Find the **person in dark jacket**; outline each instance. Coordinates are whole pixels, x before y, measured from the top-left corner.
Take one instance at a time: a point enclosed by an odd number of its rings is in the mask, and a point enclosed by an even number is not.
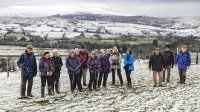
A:
[[[52,59],[50,58],[49,51],[45,51],[43,55],[43,57],[41,57],[39,64],[39,69],[41,73],[41,96],[43,99],[44,95],[44,94],[46,83],[47,81],[48,89],[48,95],[52,95],[52,77],[54,70],[54,64]]]
[[[169,82],[170,78],[170,72],[172,67],[173,69],[174,65],[174,56],[172,51],[171,51],[169,46],[167,46],[166,45],[165,50],[162,54],[164,59],[164,63],[166,68],[165,69],[163,72],[163,82],[165,82],[165,73],[167,70],[167,82]]]
[[[54,85],[55,87],[56,93],[60,94],[59,85],[60,73],[62,65],[63,67],[62,59],[59,55],[57,49],[54,49],[53,51],[53,55],[52,59],[54,64],[55,69],[53,73],[52,80],[52,94],[54,94]]]
[[[100,63],[97,57],[96,55],[95,57],[95,53],[93,50],[90,54],[90,57],[88,61],[87,65],[89,69],[90,75],[89,86],[88,84],[89,91],[92,91],[92,87],[93,85],[93,89],[96,90],[97,90],[96,86],[98,77],[98,73],[100,68]]]
[[[158,83],[160,87],[164,86],[162,84],[163,78],[162,80],[163,76],[163,71],[165,67],[164,60],[162,54],[160,52],[160,48],[155,48],[154,54],[152,55],[151,56],[149,60],[149,68],[151,72],[151,70],[153,71],[153,75],[154,87],[158,86],[157,85],[157,74],[159,78],[159,83]]]
[[[70,51],[68,58],[66,60],[66,66],[68,70],[69,77],[70,79],[71,90],[72,94],[76,88],[76,84],[77,85],[80,92],[82,92],[81,79],[80,75],[82,74],[80,74],[81,68],[81,64],[79,59],[75,56],[75,52],[74,51]]]
[[[103,87],[105,87],[106,89],[108,74],[109,74],[111,65],[110,64],[108,55],[105,54],[105,50],[103,48],[101,51],[101,55],[99,59],[100,65],[101,65],[100,68],[100,73],[98,81],[98,87],[102,86],[101,85],[102,79],[103,77]]]
[[[124,59],[124,66],[125,64],[124,68],[125,70],[128,83],[128,85],[126,86],[131,87],[132,83],[131,85],[131,76],[130,78],[131,73],[134,69],[134,64],[133,66],[134,60],[134,56],[131,51],[132,50],[127,50],[126,55]]]
[[[83,46],[81,47],[82,51],[80,52],[81,56],[82,60],[81,58],[82,62],[82,66],[81,64],[82,68],[82,72],[81,77],[83,77],[83,86],[87,86],[86,82],[87,68],[88,70],[87,64],[89,57],[88,53],[86,52],[86,48]]]
[[[121,85],[122,87],[123,83],[123,79],[121,73],[121,65],[122,59],[121,55],[118,50],[116,46],[115,48],[114,46],[112,54],[110,56],[109,60],[111,65],[112,71],[112,85],[115,85],[115,78],[116,72],[117,70],[117,74],[119,78]]]
[[[185,84],[186,78],[186,72],[189,67],[190,67],[191,63],[191,56],[189,52],[187,50],[187,46],[185,45],[183,45],[181,50],[177,56],[176,59],[176,63],[178,66],[179,72],[180,82],[177,83]]]
[[[37,72],[37,67],[36,58],[32,50],[33,49],[32,45],[27,45],[25,53],[21,54],[20,58],[19,59],[17,62],[18,67],[21,69],[21,91],[20,89],[21,97],[23,98],[25,97],[26,85],[27,80],[28,82],[27,96],[32,97],[33,97],[32,93],[30,92],[32,92],[33,78],[34,77],[36,76]]]

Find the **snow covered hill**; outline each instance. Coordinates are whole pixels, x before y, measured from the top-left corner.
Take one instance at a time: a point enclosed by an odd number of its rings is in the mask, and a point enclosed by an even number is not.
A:
[[[154,88],[151,81],[152,77],[151,73],[148,70],[147,61],[135,61],[135,71],[131,75],[133,83],[133,88],[129,90],[126,86],[126,80],[124,70],[122,70],[123,74],[123,78],[125,82],[124,86],[119,86],[119,81],[116,86],[111,86],[111,75],[109,75],[108,83],[108,88],[97,91],[89,93],[86,87],[83,93],[78,93],[71,94],[69,84],[69,80],[66,68],[63,66],[61,77],[61,90],[62,94],[58,95],[51,96],[47,96],[44,98],[40,98],[40,78],[38,75],[34,80],[33,93],[35,97],[31,99],[18,99],[19,95],[20,79],[20,71],[15,72],[10,74],[10,78],[7,78],[6,73],[0,73],[0,111],[9,111],[32,112],[49,111],[53,112],[70,111],[80,111],[84,112],[93,111],[100,111],[98,112],[107,111],[128,111],[139,112],[143,111],[148,112],[183,111],[190,112],[198,112],[200,109],[200,75],[199,71],[200,67],[199,65],[192,65],[190,69],[187,72],[187,78],[186,85],[177,84],[178,78],[178,72],[176,68],[172,69],[171,82],[166,84],[162,87]]]

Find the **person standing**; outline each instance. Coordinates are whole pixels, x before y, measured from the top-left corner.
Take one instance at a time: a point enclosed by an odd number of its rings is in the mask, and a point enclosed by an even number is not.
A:
[[[70,52],[67,59],[66,60],[66,67],[67,67],[70,80],[71,92],[73,93],[76,88],[76,84],[77,85],[80,92],[82,92],[81,79],[80,75],[82,74],[80,74],[81,68],[81,64],[79,59],[77,59],[79,58],[75,56],[75,52],[74,51],[70,51]]]
[[[81,54],[82,62],[82,72],[81,77],[83,77],[83,86],[87,86],[86,82],[87,68],[88,70],[87,64],[89,57],[88,52],[87,54],[86,49],[83,45],[82,48],[81,46],[82,50],[80,54]]]
[[[121,55],[118,51],[117,47],[114,47],[113,50],[113,52],[110,56],[109,60],[111,65],[112,71],[112,85],[115,85],[115,74],[117,70],[117,74],[119,78],[121,86],[123,85],[123,81],[121,73],[121,64],[122,60]]]
[[[93,90],[97,90],[96,86],[97,84],[98,74],[100,67],[100,63],[97,57],[96,55],[95,57],[95,53],[93,50],[90,54],[90,57],[88,61],[87,65],[89,69],[90,75],[89,86],[88,84],[89,91],[92,91],[92,87],[93,85]]]
[[[191,56],[189,52],[187,50],[187,46],[185,45],[183,45],[180,52],[179,53],[176,58],[176,63],[178,67],[179,72],[180,82],[177,83],[185,84],[186,78],[186,73],[188,68],[190,67],[191,63]]]
[[[33,46],[31,45],[27,45],[26,48],[25,53],[22,53],[17,62],[18,67],[21,69],[21,88],[20,92],[21,94],[21,98],[25,98],[26,96],[25,97],[26,86],[27,80],[28,82],[27,96],[32,97],[33,97],[32,92],[33,81],[33,77],[35,77],[37,73],[37,67],[36,58],[33,52]]]
[[[59,87],[60,89],[59,85],[60,73],[62,65],[63,67],[62,58],[59,56],[58,51],[59,50],[55,49],[54,48],[53,53],[52,59],[54,64],[55,69],[53,73],[52,80],[52,94],[54,94],[54,88],[55,86],[56,93],[59,94],[60,94],[60,90]]]
[[[163,82],[165,82],[165,76],[166,70],[167,72],[167,80],[166,81],[169,82],[170,80],[171,67],[172,69],[174,66],[174,56],[172,51],[171,51],[169,46],[167,46],[166,45],[165,50],[162,54],[164,59],[164,63],[166,68],[165,69],[163,72]]]
[[[42,56],[39,63],[39,69],[41,73],[41,96],[43,99],[44,95],[44,94],[46,83],[47,81],[48,89],[48,95],[52,95],[52,77],[54,70],[54,64],[52,59],[50,58],[49,51],[45,51],[43,54],[43,58]]]
[[[105,50],[103,48],[101,51],[101,55],[99,59],[100,65],[101,65],[100,68],[100,73],[98,81],[98,87],[102,86],[101,85],[102,79],[103,77],[103,87],[105,87],[106,89],[108,75],[110,71],[110,66],[111,66],[109,61],[109,57],[105,54]]]
[[[165,67],[164,62],[164,60],[162,54],[160,52],[160,48],[156,47],[158,48],[155,48],[153,56],[152,54],[149,60],[149,68],[150,72],[151,70],[153,71],[153,75],[154,87],[157,87],[157,74],[159,79],[158,85],[161,87],[163,86],[162,82],[163,80],[163,71]]]
[[[133,54],[132,54],[131,50],[127,50],[126,55],[124,59],[124,64],[125,66],[124,67],[127,79],[128,85],[126,86],[131,87],[132,83],[131,85],[131,76],[130,76],[132,71],[134,70],[134,64],[133,66],[134,60],[135,59]]]

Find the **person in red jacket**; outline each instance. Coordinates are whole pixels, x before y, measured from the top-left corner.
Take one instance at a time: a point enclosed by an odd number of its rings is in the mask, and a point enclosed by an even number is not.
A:
[[[82,62],[82,66],[81,64],[82,68],[82,73],[81,77],[83,77],[83,86],[87,86],[86,82],[87,68],[88,70],[87,64],[89,57],[88,52],[87,54],[86,49],[83,45],[81,48],[82,49],[80,55],[81,53]]]

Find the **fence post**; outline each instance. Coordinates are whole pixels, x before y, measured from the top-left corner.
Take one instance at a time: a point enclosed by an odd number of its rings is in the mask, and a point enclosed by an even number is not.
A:
[[[7,59],[7,79],[9,76],[9,56]]]
[[[197,52],[196,60],[196,64],[198,64],[198,54]]]

